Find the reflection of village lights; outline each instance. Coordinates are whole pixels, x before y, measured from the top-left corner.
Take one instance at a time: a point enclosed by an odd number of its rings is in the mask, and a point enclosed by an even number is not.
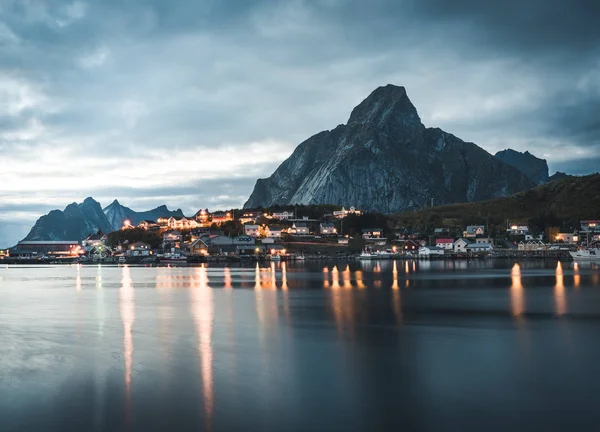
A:
[[[566,301],[565,292],[563,271],[561,262],[559,261],[556,268],[556,283],[554,292],[556,305],[556,314],[559,316],[566,314]]]
[[[337,266],[334,266],[331,272],[332,280],[332,288],[338,288],[340,287],[339,280],[339,272],[337,268]]]
[[[523,313],[524,309],[524,304],[523,289],[521,279],[521,270],[519,264],[515,263],[511,271],[512,284],[510,289],[512,309],[513,316],[519,317]]]

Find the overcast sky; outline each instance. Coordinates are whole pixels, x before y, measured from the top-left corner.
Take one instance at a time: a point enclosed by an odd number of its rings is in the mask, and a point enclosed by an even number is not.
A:
[[[256,178],[268,176],[305,138],[346,121],[352,108],[378,86],[390,83],[404,86],[426,126],[438,126],[493,153],[509,147],[548,159],[551,169],[582,175],[600,169],[600,2],[593,0],[505,0],[501,2],[473,0],[292,0],[288,1],[234,0],[77,0],[0,0],[0,247],[12,244],[25,235],[39,215],[92,195],[105,207],[116,197],[123,204],[140,211],[164,204],[191,214],[201,207],[212,209],[241,206],[251,192]]]

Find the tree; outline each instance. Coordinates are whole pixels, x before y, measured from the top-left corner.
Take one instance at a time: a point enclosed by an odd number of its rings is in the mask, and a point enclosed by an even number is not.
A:
[[[360,235],[357,235],[349,239],[348,248],[349,252],[353,253],[357,253],[362,252],[365,246],[365,242],[364,238]]]

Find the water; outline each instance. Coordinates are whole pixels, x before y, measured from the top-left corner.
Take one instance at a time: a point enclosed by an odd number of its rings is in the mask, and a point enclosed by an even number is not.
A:
[[[600,271],[597,265],[548,262],[452,262],[276,263],[265,267],[210,267],[168,268],[92,266],[0,267],[0,431],[165,431],[210,430],[279,431],[440,430],[597,430],[600,415],[596,400],[600,390]]]

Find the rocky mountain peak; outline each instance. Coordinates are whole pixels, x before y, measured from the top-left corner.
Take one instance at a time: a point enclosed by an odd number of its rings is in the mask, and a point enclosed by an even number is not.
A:
[[[549,178],[549,171],[547,161],[536,157],[527,150],[523,153],[509,148],[496,153],[495,157],[501,160],[505,163],[512,166],[520,171],[527,176],[530,180],[536,184],[541,184],[547,182]]]
[[[395,127],[410,127],[422,129],[424,128],[415,107],[410,100],[404,87],[390,84],[385,86],[379,87],[371,93],[368,97],[352,110],[350,117],[347,125],[371,123],[376,127],[390,126]]]

